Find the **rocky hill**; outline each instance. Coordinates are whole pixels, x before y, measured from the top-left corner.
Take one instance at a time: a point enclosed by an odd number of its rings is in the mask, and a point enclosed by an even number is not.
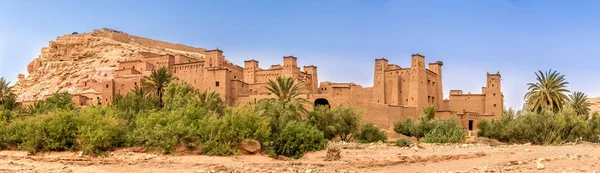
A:
[[[56,91],[66,91],[72,94],[76,94],[84,92],[95,92],[85,84],[90,82],[108,80],[113,78],[116,67],[118,61],[130,60],[135,59],[146,53],[161,54],[179,54],[191,57],[203,57],[205,49],[154,40],[146,38],[135,36],[119,31],[108,29],[102,29],[87,33],[73,33],[58,37],[55,41],[50,41],[48,47],[41,48],[41,54],[28,65],[27,70],[29,74],[28,77],[20,73],[19,80],[15,85],[16,92],[20,101],[29,101],[38,100]]]

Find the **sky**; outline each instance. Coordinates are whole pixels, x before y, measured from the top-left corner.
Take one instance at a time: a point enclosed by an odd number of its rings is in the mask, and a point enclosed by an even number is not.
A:
[[[427,62],[443,61],[443,87],[446,98],[450,89],[461,89],[465,92],[480,93],[486,79],[486,72],[501,73],[506,108],[521,108],[528,83],[535,82],[535,71],[554,69],[565,75],[570,91],[582,91],[590,97],[600,97],[600,80],[597,80],[600,46],[600,1],[476,0],[421,0],[417,1],[365,0],[296,0],[248,1],[244,0],[142,1],[133,0],[71,1],[59,0],[50,2],[38,0],[24,1],[8,0],[0,2],[0,76],[16,83],[18,73],[27,74],[26,65],[40,54],[42,48],[58,36],[74,32],[90,32],[95,29],[109,28],[148,38],[210,49],[217,48],[222,49],[227,59],[241,66],[246,59],[259,59],[261,67],[267,68],[272,64],[282,64],[282,56],[291,55],[298,57],[298,65],[317,65],[319,81],[352,82],[365,86],[372,86],[373,80],[374,59],[384,57],[391,63],[409,68],[411,53],[424,54]]]

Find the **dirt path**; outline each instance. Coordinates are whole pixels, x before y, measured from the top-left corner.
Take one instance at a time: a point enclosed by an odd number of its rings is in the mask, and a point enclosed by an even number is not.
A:
[[[537,172],[541,171],[550,172],[600,172],[600,145],[596,144],[584,143],[586,144],[555,146],[506,145],[494,146],[471,144],[437,145],[422,144],[422,148],[402,148],[385,144],[334,144],[341,148],[341,159],[337,161],[323,161],[327,151],[309,153],[299,160],[283,161],[260,155],[246,155],[234,157],[213,157],[198,155],[175,156],[171,155],[166,156],[143,153],[135,153],[128,149],[119,150],[104,158],[82,157],[76,152],[52,152],[29,156],[24,151],[0,151],[0,172],[292,172],[296,173],[337,172],[502,172]]]

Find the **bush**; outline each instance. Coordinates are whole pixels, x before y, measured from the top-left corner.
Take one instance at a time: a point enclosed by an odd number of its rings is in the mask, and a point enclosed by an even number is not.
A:
[[[74,148],[76,143],[77,129],[77,121],[75,120],[73,111],[58,111],[32,117],[26,120],[24,130],[22,134],[23,138],[21,145],[23,148],[31,153],[35,153],[41,151],[57,151],[70,150]]]
[[[456,123],[454,119],[448,120],[435,120],[433,124],[433,129],[426,133],[424,137],[425,137],[425,142],[430,143],[455,143],[462,142],[466,135],[465,129]]]
[[[387,138],[387,137],[383,131],[382,131],[372,123],[370,123],[362,126],[355,138],[359,140],[359,142],[364,143],[369,143],[381,141],[383,142],[388,139]]]
[[[77,108],[71,101],[71,96],[69,93],[65,92],[55,92],[52,96],[47,98],[42,102],[37,102],[33,105],[29,106],[29,112],[31,115],[36,114],[41,114],[49,111],[60,110],[76,110]]]
[[[325,138],[332,139],[338,135],[343,141],[347,141],[351,133],[355,133],[358,129],[360,117],[359,113],[350,107],[345,108],[339,105],[334,108],[330,109],[326,106],[319,106],[315,108],[315,110],[309,113],[307,119],[308,122],[316,127],[321,131],[324,132]]]
[[[264,145],[268,140],[271,133],[271,130],[269,126],[269,120],[257,115],[253,106],[243,106],[227,110],[223,117],[213,114],[207,116],[200,121],[199,130],[199,137],[202,141],[202,151],[207,155],[217,155],[221,156],[237,154],[239,144],[245,140],[250,139],[256,140],[260,142]]]
[[[86,154],[90,154],[94,155],[103,154],[104,151],[110,150],[123,145],[125,141],[125,120],[116,117],[116,114],[106,107],[90,107],[83,110],[77,117],[80,125],[78,129],[79,134],[78,138],[80,149]]]
[[[396,142],[396,146],[401,147],[408,147],[413,143],[410,140],[402,138],[398,139]]]
[[[321,150],[326,147],[327,141],[324,137],[323,133],[313,126],[304,122],[297,122],[293,121],[286,124],[282,130],[281,134],[277,135],[273,143],[274,150],[277,155],[281,155],[289,157],[298,158],[302,157],[304,152],[312,151]]]
[[[187,113],[183,110],[176,110],[167,112],[154,110],[155,111],[144,112],[140,112],[136,118],[134,132],[127,134],[127,144],[130,146],[137,146],[142,145],[148,148],[153,148],[162,153],[172,153],[175,151],[175,147],[179,144],[187,144],[191,147],[196,146],[191,141],[198,141],[197,135],[194,135],[198,128],[198,122],[196,118],[191,118],[197,115]]]
[[[530,112],[522,113],[514,113],[514,111],[505,111],[500,119],[488,121],[480,121],[478,127],[480,130],[478,134],[480,136],[496,139],[503,142],[520,143],[525,143],[530,142],[533,144],[559,144],[565,142],[573,142],[580,138],[593,142],[600,131],[598,128],[600,123],[597,117],[592,117],[589,121],[587,116],[577,115],[571,108],[566,108],[556,113],[548,111],[539,113]]]

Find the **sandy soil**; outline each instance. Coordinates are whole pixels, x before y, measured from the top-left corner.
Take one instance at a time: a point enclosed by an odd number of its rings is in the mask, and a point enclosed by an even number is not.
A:
[[[341,148],[341,159],[336,161],[324,161],[327,150],[307,154],[302,158],[297,160],[275,159],[260,155],[244,155],[228,157],[213,157],[198,155],[159,155],[131,152],[136,149],[123,149],[112,152],[109,156],[101,158],[95,157],[81,156],[79,152],[54,152],[29,155],[23,151],[0,151],[0,172],[283,172],[306,173],[331,172],[479,172],[600,172],[600,145],[588,143],[553,146],[507,145],[462,144],[442,145],[420,144],[422,148],[416,147],[398,147],[388,144],[359,144],[349,143],[343,144],[337,143],[329,146]]]

